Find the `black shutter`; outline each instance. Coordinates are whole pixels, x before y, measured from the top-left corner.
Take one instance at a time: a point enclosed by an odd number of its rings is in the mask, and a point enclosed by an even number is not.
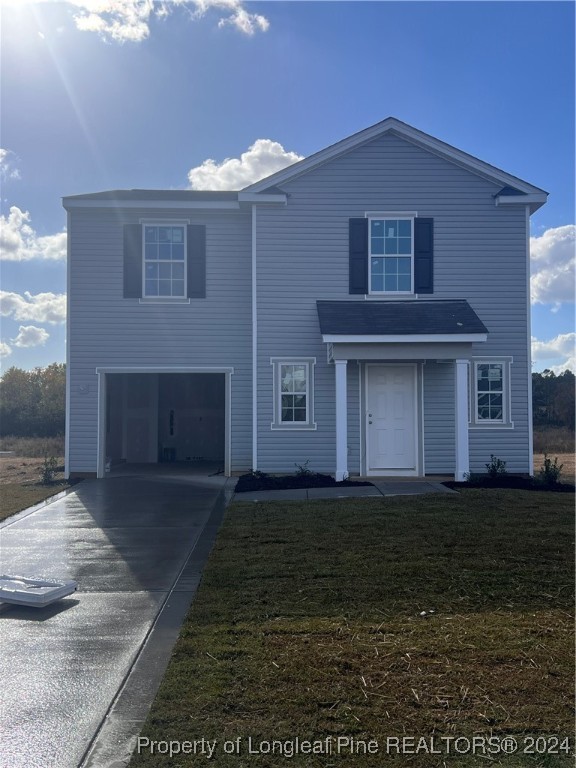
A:
[[[187,296],[190,298],[206,298],[206,229],[205,225],[187,225]]]
[[[142,224],[129,224],[124,226],[124,253],[123,276],[123,292],[124,298],[142,298],[142,263],[143,259],[142,246]]]
[[[433,294],[433,218],[416,218],[414,221],[414,293]]]
[[[364,218],[351,218],[349,221],[349,294],[368,294],[368,219]]]

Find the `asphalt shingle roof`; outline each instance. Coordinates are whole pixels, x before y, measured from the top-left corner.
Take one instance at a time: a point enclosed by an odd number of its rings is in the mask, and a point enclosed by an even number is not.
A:
[[[489,332],[466,300],[419,300],[397,301],[365,301],[316,301],[321,333],[325,335],[357,335],[472,334]]]

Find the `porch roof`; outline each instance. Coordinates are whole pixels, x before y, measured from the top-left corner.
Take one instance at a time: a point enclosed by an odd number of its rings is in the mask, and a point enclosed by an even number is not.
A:
[[[322,337],[324,342],[388,342],[447,341],[462,342],[485,341],[488,330],[466,300],[435,300],[365,301],[317,301],[317,309]]]

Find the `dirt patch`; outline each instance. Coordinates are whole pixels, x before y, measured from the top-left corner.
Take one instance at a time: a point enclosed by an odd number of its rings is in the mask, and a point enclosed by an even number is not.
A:
[[[44,465],[44,458],[35,458],[10,456],[8,457],[0,457],[0,485],[10,484],[31,485],[39,483],[41,476],[41,470]],[[55,482],[64,482],[64,459],[60,457],[57,460],[57,466],[58,470],[55,474]]]

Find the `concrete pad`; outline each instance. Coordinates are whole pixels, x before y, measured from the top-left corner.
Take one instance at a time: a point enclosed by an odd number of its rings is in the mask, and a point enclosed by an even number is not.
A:
[[[224,510],[212,514],[218,503],[223,509],[226,481],[191,484],[188,479],[127,477],[82,482],[74,492],[34,512],[7,519],[0,530],[3,569],[23,575],[44,575],[55,578],[73,578],[80,583],[76,594],[42,609],[13,606],[0,611],[0,675],[3,705],[0,716],[0,753],[9,768],[77,768],[133,669],[138,658],[144,659],[132,691],[132,702],[125,700],[121,729],[136,733],[153,698],[183,619],[200,580],[200,574]],[[200,539],[202,543],[196,556],[190,557]]]
[[[291,500],[307,500],[307,489],[287,489],[285,490],[279,490],[252,492],[235,493],[233,499],[234,502],[251,501],[257,502],[266,501]]]
[[[375,486],[359,486],[355,487],[349,486],[345,486],[340,488],[336,487],[316,488],[312,488],[308,489],[308,499],[320,499],[362,497],[381,497],[383,493]]]
[[[384,496],[399,495],[417,495],[442,492],[450,492],[450,490],[438,483],[432,483],[422,480],[416,480],[414,481],[396,481],[388,482],[374,481],[374,483],[379,489]]]

